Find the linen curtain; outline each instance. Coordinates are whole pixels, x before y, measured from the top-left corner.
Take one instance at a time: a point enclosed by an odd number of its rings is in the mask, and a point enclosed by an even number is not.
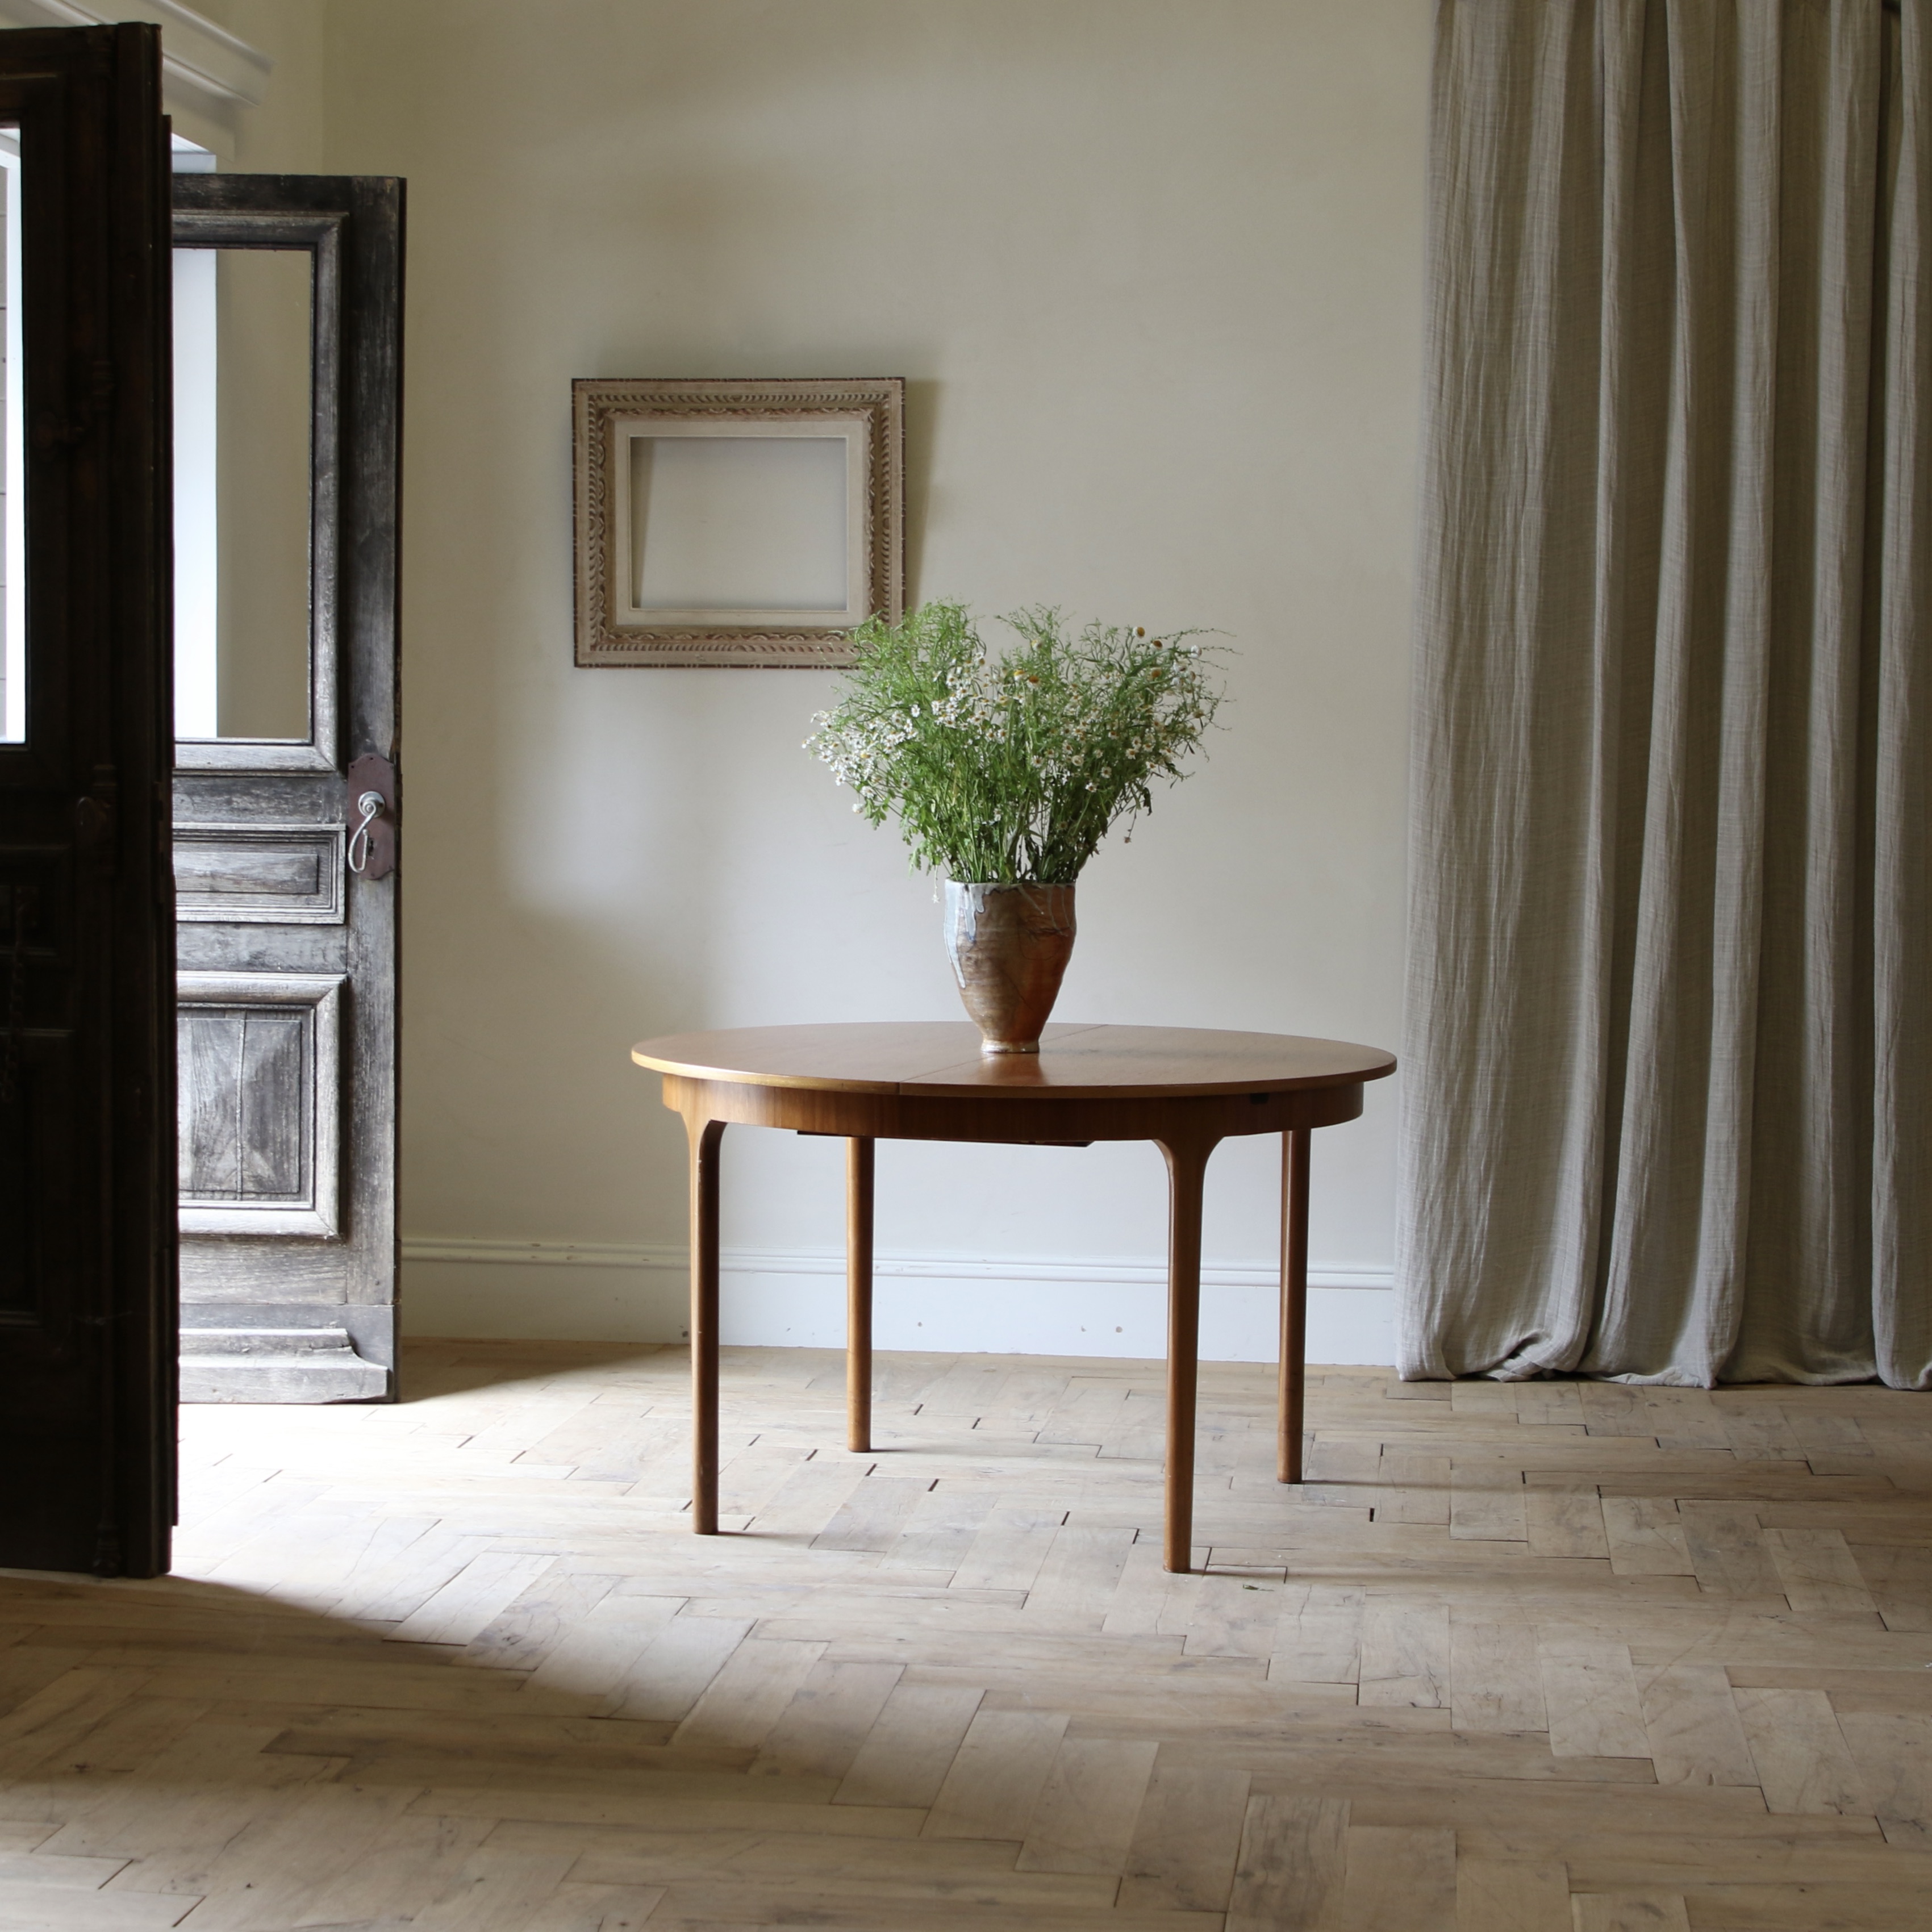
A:
[[[1932,733],[1932,0],[1438,0],[1433,77],[1429,361],[1413,770],[1409,982],[1400,1256],[1401,1370],[1410,1378],[1563,1371],[1685,1386],[1759,1380],[1932,1385],[1928,757]]]

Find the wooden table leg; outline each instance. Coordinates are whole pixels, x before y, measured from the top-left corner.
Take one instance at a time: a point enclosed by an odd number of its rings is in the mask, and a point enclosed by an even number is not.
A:
[[[699,1534],[716,1534],[718,1530],[719,1247],[720,1157],[725,1123],[686,1115],[690,1153],[691,1296],[690,1334],[692,1378],[693,1530]]]
[[[1206,1165],[1215,1142],[1190,1139],[1160,1142],[1170,1175],[1170,1211],[1166,1492],[1163,1562],[1166,1571],[1184,1574],[1191,1570],[1203,1186]]]
[[[855,1452],[871,1449],[874,1152],[874,1139],[854,1136],[847,1141],[848,1334],[847,1340],[848,1448]]]
[[[1277,1480],[1284,1484],[1302,1481],[1307,1281],[1309,1179],[1312,1130],[1290,1130],[1283,1134],[1283,1171],[1281,1232],[1280,1328],[1278,1376]]]

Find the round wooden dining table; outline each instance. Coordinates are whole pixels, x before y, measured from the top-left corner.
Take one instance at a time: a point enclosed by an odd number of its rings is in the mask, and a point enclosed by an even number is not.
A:
[[[1046,1028],[1037,1054],[982,1054],[977,1028],[965,1022],[836,1024],[730,1030],[655,1038],[633,1048],[634,1061],[663,1076],[663,1102],[684,1118],[690,1151],[694,1530],[717,1533],[720,1150],[727,1125],[754,1125],[846,1139],[848,1186],[848,1442],[853,1450],[871,1448],[874,1144],[880,1138],[1082,1147],[1100,1141],[1153,1140],[1166,1156],[1170,1188],[1164,1562],[1170,1572],[1190,1569],[1203,1185],[1208,1157],[1222,1138],[1273,1132],[1283,1136],[1277,1479],[1300,1480],[1310,1142],[1312,1130],[1358,1117],[1366,1083],[1393,1072],[1394,1057],[1376,1048],[1308,1037],[1214,1030],[1061,1024]]]

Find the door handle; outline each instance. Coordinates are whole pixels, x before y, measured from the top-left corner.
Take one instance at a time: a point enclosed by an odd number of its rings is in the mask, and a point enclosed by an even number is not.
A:
[[[397,774],[390,761],[376,754],[366,754],[352,761],[346,774],[348,795],[353,802],[352,825],[345,855],[348,871],[365,880],[379,880],[397,869],[398,797]]]
[[[346,862],[350,871],[362,875],[371,854],[371,830],[386,807],[382,794],[373,790],[363,792],[356,801],[356,808],[361,814],[360,821],[349,838],[346,850]]]

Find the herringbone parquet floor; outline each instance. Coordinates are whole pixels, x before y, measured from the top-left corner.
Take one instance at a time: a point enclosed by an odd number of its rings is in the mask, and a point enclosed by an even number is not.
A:
[[[1310,1398],[1315,1480],[1298,1494],[1272,1481],[1269,1370],[1206,1370],[1198,1526],[1209,1574],[1178,1579],[1159,1568],[1160,1372],[1154,1364],[987,1357],[881,1357],[878,1453],[843,1452],[839,1358],[818,1352],[726,1352],[724,1538],[685,1534],[686,1370],[680,1353],[584,1345],[416,1345],[401,1406],[189,1410],[180,1574],[148,1584],[0,1576],[0,1929],[191,1932],[580,1932],[784,1926],[1115,1932],[1635,1932],[1638,1928],[1922,1932],[1932,1906],[1932,1401],[1874,1388],[1659,1390],[1592,1384],[1400,1385],[1379,1371],[1316,1371]]]

